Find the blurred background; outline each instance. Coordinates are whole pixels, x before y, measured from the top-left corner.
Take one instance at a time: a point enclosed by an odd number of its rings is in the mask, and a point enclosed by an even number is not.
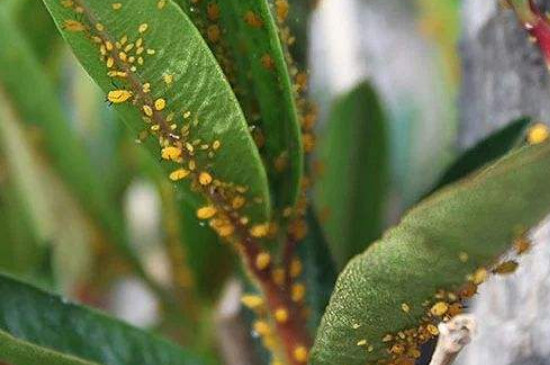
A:
[[[0,0],[0,269],[84,303],[101,308],[137,326],[155,329],[184,344],[191,342],[205,350],[222,347],[220,339],[251,319],[242,318],[239,299],[244,289],[233,256],[206,227],[201,226],[164,179],[155,164],[104,101],[104,95],[86,75],[60,37],[42,3],[36,0]],[[460,152],[503,125],[527,114],[548,123],[550,113],[549,80],[541,57],[516,23],[514,16],[495,0],[291,0],[290,25],[298,40],[291,50],[299,65],[308,68],[310,77],[309,95],[320,108],[317,132],[320,143],[331,126],[334,104],[367,80],[376,90],[386,117],[384,132],[375,137],[382,140],[387,180],[382,206],[382,228],[396,223],[403,212],[422,197]],[[462,364],[550,364],[549,278],[548,229],[537,231],[537,254],[530,255],[511,279],[492,278],[471,308],[483,321],[478,338],[461,357]],[[255,355],[237,355],[220,348],[225,364],[256,364]],[[165,287],[175,293],[180,307],[162,297]],[[322,171],[322,154],[314,154],[311,163]],[[358,136],[367,147],[372,140],[358,128]],[[242,325],[243,337],[234,340],[248,342],[249,331]],[[313,201],[319,216],[323,217],[323,204]],[[140,265],[144,272],[134,271]]]

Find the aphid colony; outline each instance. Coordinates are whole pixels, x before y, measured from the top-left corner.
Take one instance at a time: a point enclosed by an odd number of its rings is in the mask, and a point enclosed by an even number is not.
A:
[[[207,220],[220,237],[225,238],[240,250],[244,244],[236,236],[248,235],[253,238],[276,237],[278,225],[271,223],[250,225],[249,218],[239,211],[256,200],[246,197],[248,187],[220,181],[211,171],[211,161],[223,147],[221,141],[206,142],[193,137],[193,127],[199,123],[198,116],[187,110],[172,111],[169,100],[162,97],[153,97],[155,91],[149,81],[141,80],[138,72],[147,62],[147,58],[155,56],[156,50],[146,46],[150,26],[143,22],[134,31],[115,39],[107,28],[86,11],[79,0],[61,0],[64,7],[71,8],[88,21],[68,19],[64,25],[65,31],[85,34],[97,47],[108,76],[118,83],[123,83],[124,87],[118,86],[107,93],[107,101],[116,105],[133,105],[139,110],[148,128],[139,134],[142,141],[151,136],[157,137],[161,147],[160,158],[173,166],[168,178],[175,182],[186,180],[190,181],[192,189],[200,191],[208,203],[197,210],[195,215],[202,220]],[[299,259],[291,256],[285,267],[277,266],[270,253],[260,250],[252,259],[253,270],[265,275],[288,296],[289,307],[281,306],[271,309],[271,324],[262,298],[248,296],[243,298],[243,303],[257,312],[259,318],[253,327],[269,349],[276,350],[279,346],[274,326],[286,326],[296,322],[290,318],[297,310],[298,316],[306,318],[307,312],[304,301],[306,293],[305,285],[296,281],[302,271],[302,265]],[[308,179],[304,179],[301,189],[302,193],[296,208],[287,207],[282,214],[287,218],[294,217],[288,227],[290,240],[298,242],[307,235],[307,225],[304,219],[307,207],[306,192],[310,184]],[[216,23],[220,16],[220,9],[214,1],[206,6],[208,22],[206,33],[210,42],[218,45],[223,52],[220,40],[220,30]],[[291,350],[293,360],[298,363],[307,363],[308,349],[305,344],[295,343]],[[243,19],[250,27],[263,27],[263,20],[252,12],[247,12]],[[313,127],[315,111],[302,116],[302,129],[309,130]],[[277,5],[279,20],[285,20],[289,4],[284,0],[278,0]],[[174,82],[174,75],[165,72],[161,80],[167,88]],[[273,68],[273,61],[270,55],[264,55],[261,62],[267,70]],[[304,91],[305,79],[299,75],[295,92]],[[124,11],[124,2],[114,2],[111,7],[115,11]],[[307,137],[308,143],[304,143],[308,152],[313,146],[312,137]],[[166,0],[158,0],[157,9],[162,10],[166,4]],[[284,169],[284,161],[279,161],[280,169]],[[302,96],[301,105],[308,104]],[[224,69],[230,64],[227,57]],[[201,0],[192,0],[196,3]]]
[[[253,329],[256,334],[261,337],[263,345],[275,355],[272,364],[285,364],[275,356],[280,352],[281,345],[277,336],[276,326],[284,326],[289,323],[291,314],[288,308],[281,306],[276,308],[272,308],[272,320],[270,320],[267,304],[262,296],[255,295],[244,295],[241,300],[243,304],[255,313],[257,318],[253,325]],[[300,260],[296,258],[291,261],[288,272],[280,268],[273,268],[270,273],[274,281],[278,286],[283,287],[287,282],[299,278],[302,272],[302,264]],[[300,283],[296,283],[291,286],[291,298],[301,312],[303,317],[307,317],[308,312],[304,302],[306,290],[304,285]],[[294,360],[299,363],[307,363],[308,351],[307,347],[301,344],[294,344],[295,346],[292,351],[292,355]],[[262,252],[257,256],[256,265],[259,270],[270,270],[271,259],[268,253]]]
[[[161,159],[177,165],[168,176],[174,182],[186,179],[190,180],[193,189],[202,191],[211,203],[197,210],[197,217],[209,221],[211,227],[222,237],[229,237],[235,233],[235,224],[246,226],[249,222],[249,217],[233,214],[248,204],[246,196],[248,187],[223,182],[215,178],[209,171],[211,164],[201,162],[213,159],[222,146],[220,141],[216,140],[210,144],[198,139],[192,139],[192,128],[198,124],[198,115],[191,122],[192,112],[184,110],[178,113],[173,111],[169,112],[167,101],[163,98],[152,98],[151,82],[142,82],[138,75],[139,68],[144,66],[147,57],[156,55],[156,50],[146,47],[146,34],[149,30],[149,24],[143,23],[137,27],[135,39],[130,35],[124,35],[115,40],[109,34],[105,26],[98,22],[94,23],[77,0],[62,0],[63,7],[72,8],[77,14],[83,14],[91,25],[72,19],[65,21],[64,28],[70,32],[84,32],[98,48],[100,56],[107,69],[107,75],[126,84],[125,88],[117,88],[107,93],[107,101],[113,104],[121,104],[130,103],[139,109],[148,128],[139,134],[142,141],[150,135],[157,137],[161,146]],[[267,236],[272,228],[270,224],[258,224],[247,229],[253,237],[261,238]],[[165,72],[162,81],[168,86],[173,83],[174,75]],[[123,3],[113,3],[112,8],[117,11],[123,8]],[[167,2],[159,0],[156,7],[161,11]],[[183,125],[178,126],[177,119],[183,120]],[[211,13],[214,18],[217,11],[212,8]]]
[[[394,333],[389,333],[385,335],[375,343],[369,343],[367,339],[359,338],[356,342],[357,346],[363,348],[369,353],[375,351],[384,351],[390,355],[390,360],[382,363],[394,365],[414,365],[416,361],[421,355],[420,349],[421,345],[440,334],[437,325],[441,320],[446,322],[463,311],[463,302],[473,297],[477,292],[478,286],[487,280],[489,273],[504,275],[514,273],[518,266],[517,260],[507,260],[495,265],[493,269],[479,268],[466,277],[466,283],[456,292],[440,290],[430,299],[422,303],[422,311],[423,315],[420,320],[420,325],[416,327]],[[528,251],[532,245],[523,232],[515,239],[513,247],[516,254],[520,255]],[[411,303],[401,303],[400,310],[405,315],[410,315],[414,308]],[[458,257],[460,262],[465,263],[470,259],[465,252],[459,252]],[[350,328],[359,332],[362,327],[361,323],[352,323]]]

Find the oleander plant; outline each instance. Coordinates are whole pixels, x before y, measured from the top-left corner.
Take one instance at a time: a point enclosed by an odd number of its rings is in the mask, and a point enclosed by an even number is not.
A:
[[[345,365],[386,364],[412,365],[431,351],[428,345],[439,337],[439,325],[466,311],[466,303],[490,275],[512,275],[531,247],[529,232],[550,213],[550,133],[545,125],[528,117],[514,121],[461,154],[394,224],[388,228],[389,183],[392,166],[388,110],[373,83],[366,80],[337,98],[327,107],[316,103],[311,92],[307,59],[308,21],[318,2],[282,0],[0,0],[0,365],[180,365],[235,364],[226,353],[249,354],[257,364],[288,365]],[[550,60],[550,22],[531,0],[507,0],[510,9]],[[116,287],[128,285],[128,278],[139,284],[155,304],[155,320],[127,322],[143,301]],[[231,298],[229,282],[238,282],[237,311],[230,325],[219,320]]]

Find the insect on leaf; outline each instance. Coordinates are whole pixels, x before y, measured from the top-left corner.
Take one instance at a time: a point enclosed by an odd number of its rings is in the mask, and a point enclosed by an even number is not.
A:
[[[500,255],[510,248],[519,231],[524,231],[539,223],[550,212],[550,190],[547,185],[550,178],[550,142],[536,146],[520,148],[479,172],[434,194],[409,212],[396,227],[388,231],[381,240],[373,244],[362,254],[354,258],[341,273],[317,334],[311,358],[311,364],[339,364],[360,365],[379,362],[387,364],[391,359],[411,363],[420,355],[419,346],[437,334],[437,322],[461,311],[460,300],[472,296]]]
[[[270,217],[270,203],[266,175],[239,105],[221,70],[200,34],[185,14],[171,0],[123,0],[119,1],[65,0],[44,0],[58,27],[86,70],[105,92],[108,100],[120,112],[127,123],[156,156],[161,157],[171,179],[190,195],[199,190],[222,205],[235,195],[242,195],[247,199],[240,211],[253,222],[266,222]]]

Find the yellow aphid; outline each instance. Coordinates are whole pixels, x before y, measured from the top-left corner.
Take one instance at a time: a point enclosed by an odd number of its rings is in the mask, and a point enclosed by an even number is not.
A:
[[[181,168],[180,169],[173,171],[169,176],[170,180],[175,181],[181,180],[185,178],[189,175],[190,172],[188,170]]]
[[[62,0],[61,3],[65,8],[70,8],[74,6],[74,1],[72,0]]]
[[[527,139],[528,143],[532,145],[534,145],[542,143],[548,140],[550,136],[550,131],[548,127],[542,123],[537,123],[531,127],[528,132]]]
[[[146,52],[148,55],[153,55],[157,52],[153,49],[147,49]]]
[[[284,22],[286,19],[288,15],[289,11],[289,5],[287,0],[278,0],[275,2],[276,6],[277,16],[279,22]]]
[[[238,209],[244,206],[245,202],[246,202],[245,198],[239,195],[239,196],[234,197],[231,204],[233,209]]]
[[[165,99],[162,98],[158,98],[154,103],[155,108],[157,111],[161,111],[166,107],[166,103]]]
[[[212,145],[212,147],[214,150],[218,150],[220,148],[221,144],[222,143],[218,140],[215,140]]]
[[[263,67],[268,70],[273,70],[275,66],[275,63],[273,59],[270,54],[266,53],[261,58],[261,62]]]
[[[144,93],[149,93],[151,89],[151,84],[149,83],[144,83],[142,88]]]
[[[164,8],[166,4],[166,0],[159,0],[157,3],[157,8],[160,10]]]
[[[153,116],[153,109],[148,105],[144,105],[143,108],[143,112],[144,112],[146,116],[151,117]]]
[[[428,324],[426,328],[430,334],[435,336],[439,335],[439,331],[437,327],[438,326],[436,326],[432,324]]]
[[[269,224],[265,223],[263,224],[258,224],[253,226],[250,230],[250,234],[254,237],[259,238],[264,237],[268,234],[269,230]]]
[[[210,21],[217,21],[220,16],[220,10],[218,5],[214,3],[211,3],[207,5],[207,15]]]
[[[529,240],[528,239],[524,237],[519,237],[521,238],[516,239],[514,243],[514,246],[518,254],[522,254],[526,252],[531,248],[531,244]]]
[[[85,25],[78,21],[69,19],[64,21],[64,24],[63,28],[68,31],[73,32],[79,32],[84,31],[87,29]]]
[[[368,344],[367,340],[365,339],[363,339],[357,342],[357,346],[364,346]]]
[[[449,308],[447,303],[440,301],[433,305],[430,310],[430,313],[435,316],[442,316],[447,312],[448,308]]]
[[[112,68],[114,65],[114,59],[112,57],[108,57],[107,62],[106,60],[106,64],[108,68]]]
[[[420,358],[421,354],[421,352],[416,348],[412,348],[406,353],[410,356],[416,359]]]
[[[391,334],[387,334],[382,338],[382,342],[389,342],[393,340],[393,336]]]
[[[361,326],[361,324],[355,323],[352,325],[353,330],[354,329],[359,329]]]
[[[244,295],[241,299],[241,303],[250,309],[255,310],[261,309],[264,305],[264,301],[262,297],[255,295]]]
[[[263,252],[258,254],[255,260],[255,264],[256,268],[260,270],[264,270],[268,268],[271,262],[271,257],[269,253]]]
[[[106,41],[105,44],[105,46],[108,51],[112,51],[114,48],[114,46],[112,42],[108,41]]]
[[[493,269],[493,273],[503,275],[510,274],[515,272],[519,265],[517,261],[512,260],[501,263],[497,267]]]
[[[219,26],[217,25],[209,25],[207,29],[207,36],[210,42],[215,43],[217,43],[220,39],[221,32]]]
[[[199,183],[204,186],[206,186],[212,183],[213,178],[212,177],[208,172],[201,172],[199,175]]]
[[[469,255],[465,252],[460,252],[459,255],[459,260],[464,263],[466,263],[468,261],[469,257]]]
[[[277,308],[274,314],[275,320],[279,323],[284,323],[288,321],[289,315],[288,310],[285,308]]]
[[[405,347],[401,344],[395,344],[391,347],[390,352],[399,355],[403,354],[405,351]]]
[[[301,261],[297,258],[293,258],[290,264],[289,272],[290,270],[290,275],[292,278],[296,278],[301,275],[303,268]]]
[[[233,234],[235,229],[235,227],[230,223],[224,220],[213,218],[210,222],[210,226],[217,232],[220,237],[227,237]]]
[[[403,312],[408,313],[410,312],[410,306],[406,303],[402,303],[401,306],[401,310],[402,308]]]
[[[263,20],[256,14],[252,11],[248,11],[245,15],[244,18],[246,23],[252,27],[259,28],[263,26]]]
[[[123,103],[129,100],[133,96],[133,92],[127,90],[121,89],[117,90],[114,90],[109,92],[107,96],[107,100],[112,103],[114,104],[118,104]]]
[[[254,330],[258,335],[262,336],[266,336],[270,334],[271,333],[271,329],[269,325],[266,321],[258,320],[260,321],[256,321],[253,326]]]
[[[206,206],[198,209],[196,214],[198,219],[209,219],[213,217],[217,213],[217,209],[215,207],[211,206]]]
[[[138,29],[139,33],[143,33],[146,32],[148,28],[148,24],[146,23],[144,23],[140,25]]]
[[[96,29],[101,32],[104,31],[105,28],[104,28],[103,24],[99,23],[98,22],[95,26]]]
[[[121,61],[126,62],[128,58],[128,55],[124,52],[119,52],[118,57],[119,57]]]
[[[168,85],[172,84],[173,80],[173,75],[169,74],[164,74],[163,78],[164,82]]]
[[[294,349],[293,354],[293,356],[296,361],[302,363],[306,363],[308,358],[308,351],[306,347],[304,346],[298,346]]]
[[[296,284],[292,286],[291,291],[291,297],[294,302],[300,302],[304,299],[306,291],[305,285],[301,284]]]
[[[284,269],[280,268],[276,268],[278,269],[273,270],[272,278],[275,283],[276,284],[280,286],[284,285],[286,277]]]
[[[161,156],[164,160],[170,160],[174,161],[180,158],[182,154],[182,152],[180,148],[172,146],[169,146],[162,149]]]
[[[115,10],[120,10],[122,7],[122,3],[118,3],[120,2],[116,3],[112,3],[112,9]]]
[[[485,268],[481,268],[477,270],[476,271],[472,276],[472,280],[474,284],[478,285],[482,283],[487,279],[487,275],[488,275],[487,271]]]

